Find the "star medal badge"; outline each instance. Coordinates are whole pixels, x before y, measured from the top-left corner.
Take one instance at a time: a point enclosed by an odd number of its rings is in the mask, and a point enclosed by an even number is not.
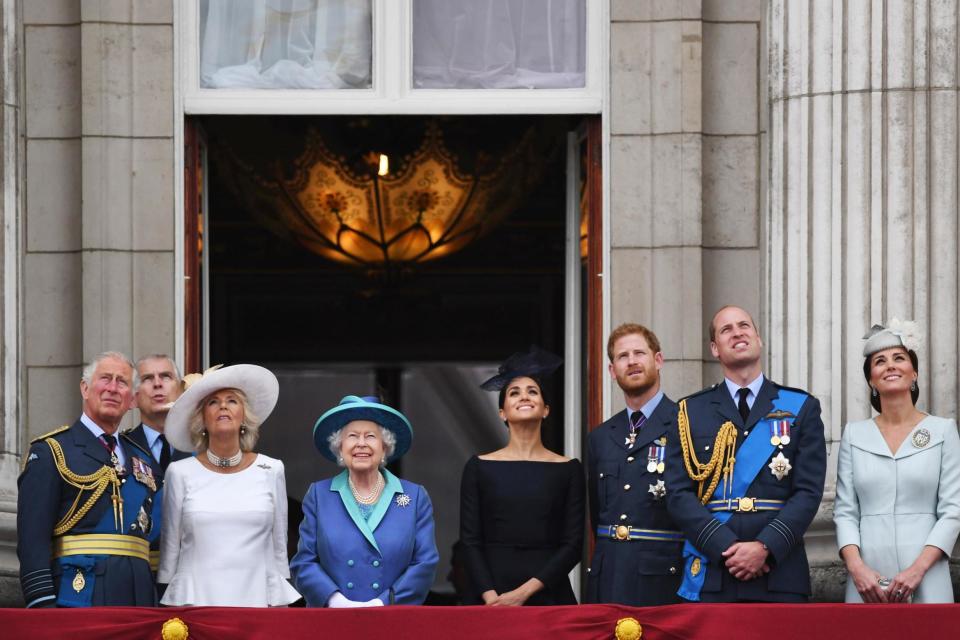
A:
[[[789,459],[784,456],[781,450],[771,461],[768,467],[773,475],[779,480],[781,480],[788,475],[793,466],[789,463]]]
[[[917,448],[922,448],[928,445],[931,439],[931,433],[925,428],[920,428],[913,433],[912,438],[912,445]]]
[[[407,507],[411,502],[410,496],[404,493],[400,493],[402,494],[397,495],[395,500],[397,507]]]
[[[632,430],[631,430],[628,435],[625,439],[625,446],[629,447],[633,447],[635,444],[637,436],[637,432]]]
[[[654,499],[659,500],[663,499],[666,493],[666,488],[663,480],[661,479],[654,484],[650,484],[649,487],[648,492],[653,495]]]
[[[152,528],[152,521],[143,506],[141,506],[137,515],[135,526],[145,535],[149,535]]]
[[[780,447],[788,445],[790,442],[790,423],[786,420],[769,420],[771,437],[770,438],[770,443],[774,446]]]
[[[118,477],[122,477],[126,475],[126,470],[120,462],[118,457],[115,452],[111,452],[110,457],[111,455],[110,461],[117,474]]]
[[[134,476],[138,482],[150,488],[151,491],[157,492],[157,484],[151,466],[139,457],[134,456],[132,459],[132,465]]]

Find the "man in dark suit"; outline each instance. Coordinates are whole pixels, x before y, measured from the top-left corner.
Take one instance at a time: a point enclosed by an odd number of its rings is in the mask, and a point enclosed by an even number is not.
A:
[[[608,340],[609,373],[623,392],[627,407],[592,431],[589,435],[587,457],[591,528],[596,535],[596,545],[588,577],[587,601],[593,603],[617,603],[635,606],[651,606],[680,602],[677,593],[682,571],[682,535],[667,513],[664,480],[666,451],[679,445],[666,434],[678,415],[676,405],[659,389],[663,357],[658,339],[648,328],[637,324],[624,324],[614,329]]]
[[[124,432],[121,437],[126,443],[142,452],[151,465],[158,484],[162,489],[162,482],[167,466],[172,462],[192,455],[175,449],[167,441],[164,435],[166,417],[170,407],[182,392],[181,376],[175,362],[166,354],[152,354],[138,360],[136,366],[139,382],[136,390],[135,399],[140,412],[141,424]],[[159,564],[159,537],[151,542],[150,558],[151,568],[156,571]],[[158,499],[154,505],[153,518],[158,528],[161,522],[161,505]]]
[[[810,593],[809,569],[802,538],[818,509],[824,487],[826,452],[819,401],[802,390],[787,388],[764,377],[761,370],[762,342],[750,314],[737,306],[726,306],[717,312],[710,325],[710,349],[721,365],[725,381],[681,400],[672,437],[682,445],[668,452],[667,473],[667,504],[670,514],[686,534],[684,578],[680,593],[687,600],[711,602],[806,602]]]
[[[182,383],[179,371],[174,361],[169,356],[162,354],[154,354],[141,358],[136,365],[139,381],[136,391],[136,402],[140,412],[141,423],[123,434],[135,446],[144,451],[149,452],[161,477],[169,463],[192,455],[175,449],[165,440],[164,431],[166,417],[170,407],[182,392]]]
[[[146,455],[115,437],[121,421],[133,404],[135,381],[134,365],[122,353],[106,352],[95,357],[83,371],[80,387],[83,403],[82,415],[75,423],[34,439],[18,481],[17,544],[22,591],[27,607],[137,606],[156,606],[156,594],[149,565],[149,541],[159,533],[151,518],[158,484]]]

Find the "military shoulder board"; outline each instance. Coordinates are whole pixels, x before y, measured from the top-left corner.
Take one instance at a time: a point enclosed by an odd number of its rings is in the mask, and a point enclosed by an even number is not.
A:
[[[36,443],[63,432],[69,429],[71,425],[64,425],[60,427],[42,435],[33,438],[30,442],[32,444]]]

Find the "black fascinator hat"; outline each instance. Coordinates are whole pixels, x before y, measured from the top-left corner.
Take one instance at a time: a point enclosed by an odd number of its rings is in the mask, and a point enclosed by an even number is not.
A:
[[[512,355],[503,362],[498,369],[498,373],[480,385],[483,390],[490,391],[500,391],[513,379],[524,376],[539,379],[543,378],[551,374],[559,368],[563,361],[560,357],[532,344],[528,352],[518,352]]]

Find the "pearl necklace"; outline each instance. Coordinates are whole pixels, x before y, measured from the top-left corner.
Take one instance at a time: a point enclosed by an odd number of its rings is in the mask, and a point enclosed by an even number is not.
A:
[[[232,456],[228,457],[221,457],[215,454],[210,449],[206,449],[206,456],[210,463],[219,468],[228,468],[238,466],[242,460],[243,452],[242,450],[238,450],[238,452]]]
[[[356,501],[361,504],[368,505],[374,504],[378,499],[380,493],[384,486],[384,480],[382,475],[378,473],[377,479],[371,492],[366,495],[361,495],[356,488],[351,478],[348,478],[348,482],[352,493]]]

